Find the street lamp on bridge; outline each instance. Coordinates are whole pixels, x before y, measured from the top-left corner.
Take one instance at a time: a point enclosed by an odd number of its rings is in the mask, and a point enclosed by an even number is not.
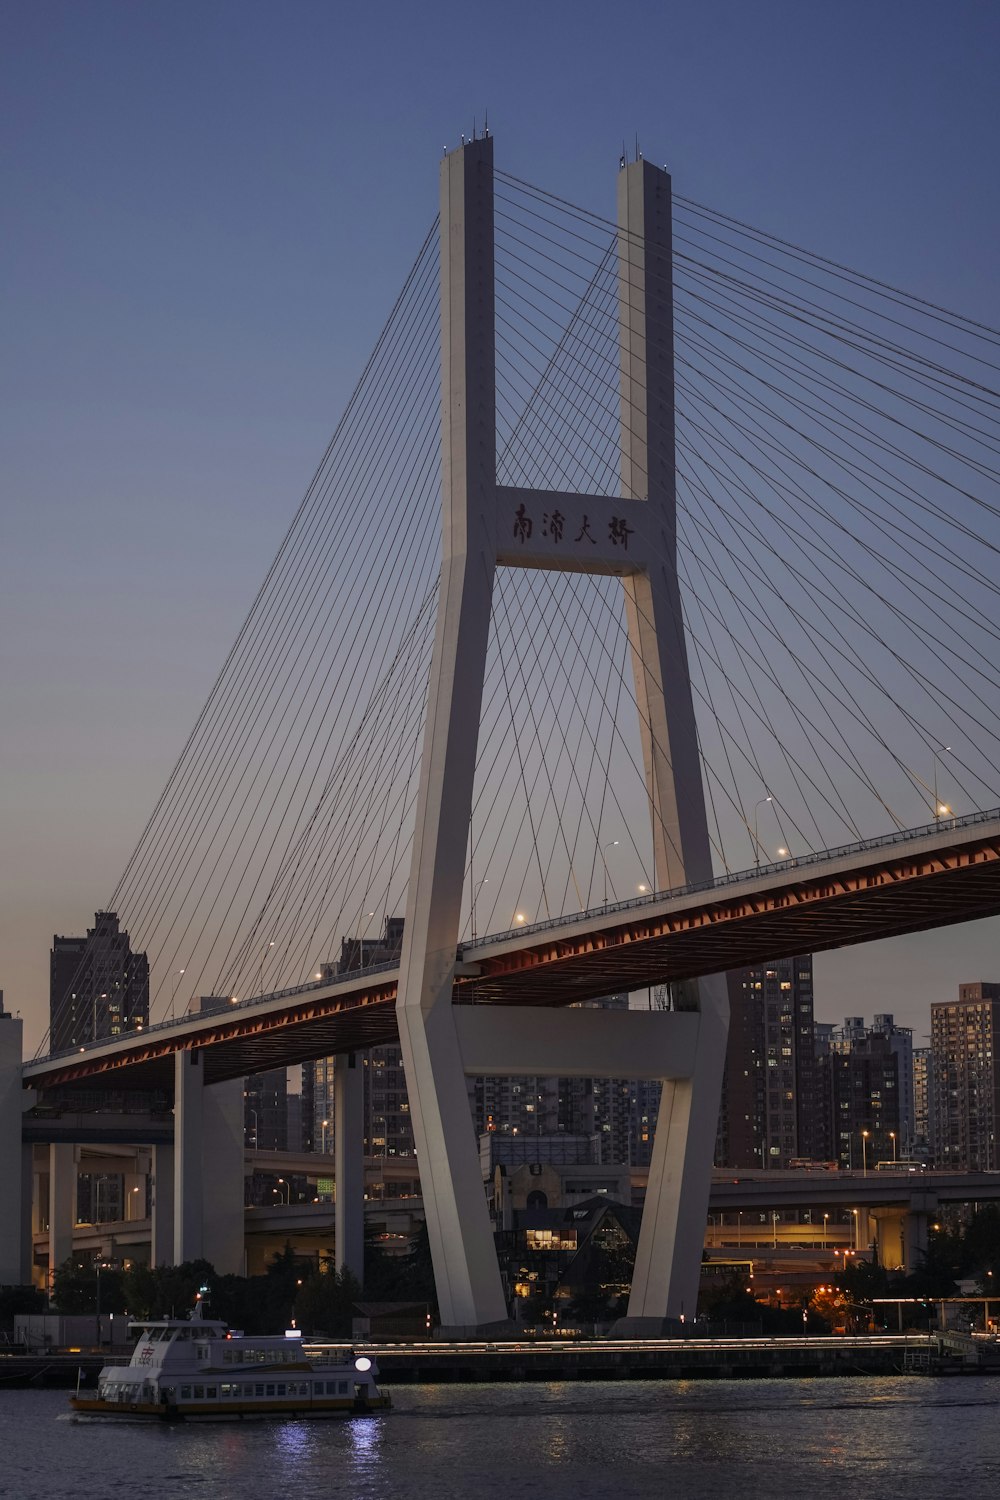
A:
[[[262,954],[260,962],[258,994],[263,995],[263,979],[265,962],[269,955],[270,951],[275,945],[275,940],[271,940]]]
[[[773,796],[769,794],[761,799],[755,804],[753,812],[753,831],[754,857],[755,867],[759,869],[760,865],[760,845],[758,835],[758,810],[762,805],[773,803]]]
[[[870,1134],[868,1129],[862,1129],[861,1133],[863,1150],[863,1178],[867,1178],[867,1145]]]
[[[606,851],[614,847],[618,847],[620,841],[616,839],[603,846],[602,847],[602,859],[604,884],[603,905],[606,907],[608,903],[608,868],[607,864]]]
[[[186,969],[182,968],[175,972],[172,990],[170,1016],[171,1021],[175,1019],[175,1007],[176,995],[180,978],[184,975]]]
[[[938,765],[940,757],[946,753],[951,753],[951,746],[941,745],[932,751],[933,776],[934,819],[936,823],[941,817],[950,815],[952,810],[948,805],[940,802],[938,792]]]
[[[489,882],[489,877],[483,877],[480,881],[473,886],[471,898],[471,931],[473,945],[476,941],[477,936],[476,919],[476,904],[478,895],[484,885]]]

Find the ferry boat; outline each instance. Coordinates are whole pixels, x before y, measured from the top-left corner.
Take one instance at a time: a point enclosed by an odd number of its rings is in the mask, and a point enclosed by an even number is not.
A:
[[[190,1318],[142,1321],[129,1325],[139,1337],[129,1363],[102,1367],[95,1395],[78,1391],[70,1400],[74,1412],[83,1416],[147,1418],[171,1422],[198,1420],[244,1420],[258,1418],[303,1418],[363,1415],[389,1408],[390,1400],[377,1387],[378,1371],[373,1358],[363,1354],[337,1362],[306,1357],[298,1330],[279,1336],[250,1337],[227,1331],[225,1323],[205,1318],[200,1302]]]

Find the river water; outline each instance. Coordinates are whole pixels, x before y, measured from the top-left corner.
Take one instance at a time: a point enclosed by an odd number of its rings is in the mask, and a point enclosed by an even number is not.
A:
[[[171,1500],[175,1497],[304,1500],[369,1500],[486,1500],[514,1495],[550,1500],[630,1499],[687,1500],[785,1496],[877,1500],[995,1499],[1000,1489],[1000,1379],[899,1377],[796,1381],[568,1383],[394,1387],[392,1413],[346,1421],[169,1427],[70,1421],[64,1391],[3,1391],[0,1395],[0,1496],[22,1500]]]

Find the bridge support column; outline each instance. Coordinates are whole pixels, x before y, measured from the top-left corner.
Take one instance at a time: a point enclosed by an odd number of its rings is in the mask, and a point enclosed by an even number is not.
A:
[[[179,1264],[199,1258],[203,1255],[204,1232],[203,1217],[202,1145],[204,1130],[203,1108],[204,1102],[202,1059],[200,1053],[194,1049],[176,1052],[174,1059],[174,1178],[173,1201],[174,1211],[173,1264]]]
[[[0,1285],[19,1285],[26,1279],[23,1258],[24,1237],[22,1179],[22,1128],[23,1094],[21,1071],[22,1063],[23,1022],[4,1011],[0,992],[0,1182],[9,1185],[3,1213],[0,1217]]]
[[[173,1262],[174,1236],[174,1145],[155,1145],[152,1150],[151,1217],[150,1263],[153,1268],[169,1265]]]
[[[29,1144],[23,1144],[21,1151],[21,1202],[20,1225],[21,1250],[20,1257],[20,1284],[27,1285],[33,1281],[33,1241],[35,1208],[34,1199],[36,1182],[34,1168],[34,1148]]]
[[[201,1258],[208,1259],[219,1273],[243,1271],[243,1216],[244,1212],[242,1083],[239,1079],[205,1088],[200,1053],[192,1049],[175,1054],[174,1230],[173,1257],[175,1264]]]
[[[865,1211],[865,1215],[874,1231],[874,1241],[878,1262],[886,1272],[914,1269],[907,1264],[907,1213],[904,1207],[884,1207],[876,1206]]]
[[[77,1194],[77,1172],[76,1149],[73,1145],[52,1143],[49,1147],[49,1289],[51,1293],[53,1274],[58,1266],[71,1256],[73,1248],[73,1230],[76,1216]]]
[[[929,1235],[930,1225],[938,1210],[936,1205],[932,1208],[911,1203],[907,1210],[903,1221],[902,1232],[904,1267],[908,1274],[912,1274],[920,1270],[924,1262],[929,1245]]]
[[[337,1271],[348,1269],[362,1285],[364,1278],[364,1152],[363,1072],[354,1053],[336,1056],[334,1088],[335,1118],[335,1252]]]
[[[204,1255],[220,1273],[243,1274],[245,1269],[244,1246],[244,1116],[243,1079],[237,1079],[213,1085],[205,1090],[202,1156]]]

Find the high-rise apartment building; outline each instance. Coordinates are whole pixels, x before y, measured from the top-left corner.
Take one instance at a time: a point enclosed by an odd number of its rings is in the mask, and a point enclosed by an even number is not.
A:
[[[878,1165],[881,1161],[909,1160],[916,1134],[915,1098],[913,1094],[913,1033],[908,1026],[897,1026],[893,1014],[883,1011],[868,1027],[863,1016],[847,1016],[843,1026],[825,1026],[817,1031],[817,1055],[820,1059],[826,1153],[846,1167],[850,1160],[863,1167],[865,1153]],[[830,1058],[849,1058],[859,1058],[856,1070],[829,1063]],[[897,1061],[894,1074],[880,1062],[887,1049]],[[865,1149],[859,1158],[858,1134]],[[879,1036],[886,1046],[870,1043]]]
[[[897,1071],[899,1132],[894,1141],[890,1156],[909,1158],[912,1154],[912,1148],[916,1132],[915,1122],[914,1051],[912,1043],[912,1028],[897,1026],[891,1013],[874,1014],[872,1030],[886,1037],[891,1050],[897,1059]]]
[[[914,1133],[910,1155],[933,1162],[936,1155],[936,1135],[934,1121],[934,1073],[932,1048],[928,1047],[914,1048],[912,1056],[913,1066]]]
[[[787,1166],[790,1160],[822,1156],[822,1132],[816,1105],[816,1069],[812,955],[804,955],[729,972],[730,1022],[716,1158],[719,1165],[773,1168]]]
[[[149,964],[145,953],[132,952],[128,933],[120,930],[116,912],[96,912],[94,927],[83,937],[54,936],[50,957],[50,1046],[54,1052],[144,1028],[149,1022]]]
[[[961,984],[957,1001],[931,1002],[931,1044],[933,1075],[933,1128],[935,1136],[935,1165],[965,1171],[998,1169],[997,1135],[1000,1124],[1000,1069],[997,1058],[997,1045],[1000,1040],[1000,983],[977,982]]]
[[[854,1026],[858,1018],[850,1018],[844,1032],[834,1033],[827,1051],[818,1056],[815,1107],[823,1129],[822,1156],[835,1161],[845,1170],[875,1169],[880,1161],[890,1161],[900,1154],[901,1133],[899,1072],[901,1059],[885,1031]]]

